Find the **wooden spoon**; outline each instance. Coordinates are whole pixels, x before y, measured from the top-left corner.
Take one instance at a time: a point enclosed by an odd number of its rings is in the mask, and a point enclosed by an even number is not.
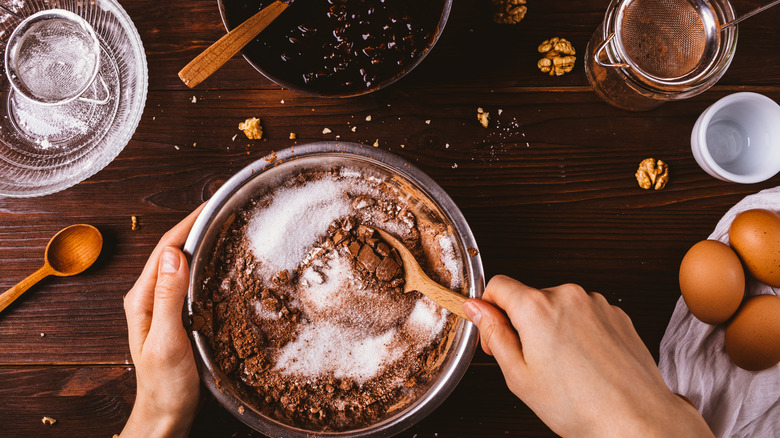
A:
[[[103,240],[101,234],[95,227],[85,224],[79,224],[64,228],[52,237],[45,250],[44,265],[31,275],[0,295],[0,313],[4,309],[31,287],[44,278],[50,275],[63,276],[71,276],[81,273],[93,264],[101,252]]]
[[[428,277],[423,270],[412,254],[404,244],[386,232],[380,229],[373,228],[380,236],[380,237],[397,250],[401,257],[404,266],[405,280],[404,291],[408,292],[416,290],[422,293],[447,310],[460,317],[468,320],[462,308],[463,304],[468,298],[440,285],[436,282]]]
[[[261,10],[218,40],[200,54],[184,67],[178,74],[180,78],[189,88],[193,88],[215,72],[252,40],[287,8],[289,4],[281,0],[277,0]]]

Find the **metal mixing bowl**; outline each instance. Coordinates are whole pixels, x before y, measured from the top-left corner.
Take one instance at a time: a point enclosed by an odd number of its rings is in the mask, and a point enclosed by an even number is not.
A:
[[[274,64],[283,54],[275,48],[271,48],[265,40],[268,35],[282,35],[288,24],[298,26],[295,8],[306,4],[302,2],[290,5],[290,10],[286,11],[256,38],[245,46],[241,52],[248,63],[266,78],[283,87],[310,96],[340,98],[367,94],[381,89],[396,82],[418,66],[433,48],[441,36],[450,15],[453,0],[443,0],[441,10],[436,9],[437,21],[426,22],[426,29],[432,33],[432,37],[426,43],[424,49],[413,58],[405,61],[394,74],[377,77],[376,82],[367,87],[352,87],[341,89],[321,89],[313,83],[304,84],[300,83],[297,69],[291,67],[283,68]],[[267,6],[271,1],[257,2],[248,2],[244,0],[218,0],[219,12],[226,30],[230,31],[256,13],[260,6]],[[426,7],[427,2],[420,2],[416,8],[420,9]],[[320,62],[325,62],[320,58],[315,58]],[[282,23],[288,20],[292,23]]]
[[[185,252],[191,256],[191,274],[186,309],[191,320],[195,313],[194,305],[203,295],[201,288],[204,269],[210,260],[215,241],[225,222],[231,215],[245,207],[249,201],[304,169],[325,169],[346,165],[384,176],[386,182],[396,187],[408,198],[407,202],[417,215],[434,215],[448,224],[464,265],[463,289],[471,297],[480,297],[484,288],[483,268],[479,255],[471,257],[467,250],[478,246],[461,212],[440,186],[418,169],[398,156],[379,149],[352,143],[318,142],[278,152],[275,161],[258,160],[233,176],[213,196],[197,219],[184,247]],[[267,416],[254,408],[241,389],[216,366],[207,337],[192,329],[193,342],[203,382],[211,393],[228,411],[253,429],[272,437],[307,437],[314,436],[363,437],[381,437],[392,436],[411,426],[429,414],[449,396],[466,372],[477,347],[477,330],[471,323],[458,319],[449,333],[449,345],[444,357],[429,384],[414,401],[392,412],[380,421],[360,429],[336,432],[319,432],[294,427]]]

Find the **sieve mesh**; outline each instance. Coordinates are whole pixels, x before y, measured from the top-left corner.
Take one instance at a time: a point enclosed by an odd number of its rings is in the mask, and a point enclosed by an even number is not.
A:
[[[712,43],[711,38],[718,38],[717,33],[708,32],[701,14],[712,13],[711,9],[696,8],[687,0],[634,0],[627,6],[617,29],[626,55],[638,70],[655,77],[668,79],[681,77],[697,69],[705,60],[708,45]]]
[[[47,102],[54,102],[69,99],[79,95],[87,88],[94,78],[99,62],[99,47],[94,37],[79,24],[64,18],[54,18],[35,23],[16,41],[15,47],[8,47],[16,55],[10,58],[9,68],[21,90],[35,100]]]

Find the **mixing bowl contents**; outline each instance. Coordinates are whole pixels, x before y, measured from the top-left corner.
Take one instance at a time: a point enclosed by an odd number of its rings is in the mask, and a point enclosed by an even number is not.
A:
[[[403,268],[400,256],[366,226],[381,228],[396,236],[410,248],[431,278],[457,291],[464,286],[464,265],[446,224],[415,215],[408,196],[377,176],[346,167],[329,170],[306,170],[261,194],[229,219],[218,237],[202,279],[203,299],[196,304],[196,314],[202,316],[201,332],[209,339],[216,364],[254,403],[254,407],[266,415],[293,426],[313,430],[346,430],[367,426],[408,405],[425,389],[444,357],[454,317],[419,292],[403,293]]]
[[[317,2],[296,1],[249,45],[243,50],[247,57],[272,76],[296,87],[328,95],[356,93],[377,87],[381,83],[400,76],[431,46],[439,29],[439,24],[445,5],[445,0],[428,0],[421,2],[414,0],[329,0]],[[223,0],[230,28],[235,27],[263,7],[268,6],[272,1],[251,2]]]

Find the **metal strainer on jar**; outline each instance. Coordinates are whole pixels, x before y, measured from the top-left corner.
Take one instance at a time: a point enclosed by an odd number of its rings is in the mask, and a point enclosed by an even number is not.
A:
[[[664,101],[682,99],[701,93],[715,84],[728,67],[736,50],[737,30],[735,24],[780,2],[776,0],[737,19],[728,0],[612,0],[604,20],[592,38],[587,49],[586,72],[597,93],[608,102],[623,109],[640,110],[655,107]]]

